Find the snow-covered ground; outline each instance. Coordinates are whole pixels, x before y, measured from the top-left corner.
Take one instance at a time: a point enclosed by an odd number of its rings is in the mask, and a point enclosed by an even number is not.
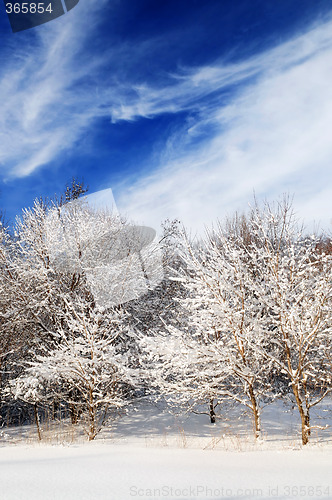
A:
[[[52,429],[44,428],[44,444],[37,443],[34,427],[29,426],[18,429],[7,429],[0,440],[0,500],[42,500],[108,499],[112,500],[135,499],[231,499],[250,498],[307,499],[332,498],[332,441],[331,430],[314,430],[310,445],[302,449],[300,443],[297,413],[279,403],[266,407],[263,413],[263,441],[257,444],[248,434],[251,429],[251,421],[236,410],[228,410],[215,426],[209,424],[207,416],[201,415],[174,417],[164,410],[162,406],[143,401],[111,428],[104,429],[93,443],[87,443],[65,422]],[[324,426],[332,424],[331,401],[327,401],[319,411],[313,412],[313,424]]]

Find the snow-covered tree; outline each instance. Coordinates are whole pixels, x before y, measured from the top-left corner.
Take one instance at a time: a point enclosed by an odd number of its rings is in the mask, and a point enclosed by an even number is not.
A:
[[[320,239],[317,235],[307,236],[297,223],[290,203],[286,199],[274,208],[265,203],[264,210],[255,209],[251,222],[252,240],[252,247],[256,256],[256,293],[265,309],[266,337],[270,345],[268,355],[281,375],[288,380],[301,420],[302,444],[307,444],[310,434],[310,409],[324,399],[331,391],[331,363],[332,355],[331,348],[332,326],[332,255],[321,250]]]
[[[24,375],[16,380],[19,385],[23,383],[24,391],[15,393],[26,400],[24,393],[30,394],[28,386],[30,380],[33,388],[35,382],[31,376],[32,365],[39,377],[43,370],[38,371],[41,366],[46,366],[48,358],[50,371],[56,368],[65,370],[60,361],[67,362],[71,352],[76,360],[73,344],[82,351],[82,355],[85,360],[89,351],[97,345],[103,359],[110,358],[104,362],[104,369],[99,363],[96,373],[100,370],[100,380],[95,382],[102,385],[104,396],[96,388],[92,390],[93,398],[89,411],[89,436],[93,436],[98,426],[95,419],[101,405],[106,408],[108,402],[114,406],[122,404],[121,392],[125,382],[120,376],[120,352],[123,358],[123,367],[135,351],[135,341],[130,333],[128,316],[117,310],[121,302],[128,299],[128,287],[132,296],[137,297],[147,288],[146,281],[158,279],[158,258],[154,259],[153,247],[144,252],[144,228],[130,226],[118,216],[102,211],[93,210],[82,200],[76,200],[61,206],[45,207],[42,201],[36,201],[32,209],[26,209],[16,225],[15,258],[13,262],[19,286],[15,290],[23,292],[15,297],[14,306],[15,311],[20,311],[20,321],[30,325],[31,334],[26,362],[29,376]],[[73,378],[60,378],[62,389],[68,388],[69,392],[59,392],[72,408],[76,403],[69,393],[77,395],[77,406],[83,404],[87,388],[94,386],[86,374],[86,386],[79,387],[83,379],[83,375],[79,382]],[[56,392],[50,390],[47,394],[56,397]],[[99,355],[96,351],[93,355],[96,363]],[[57,359],[57,365],[52,368],[53,359]],[[114,324],[118,324],[118,330],[114,333]],[[39,395],[42,401],[45,390]],[[118,400],[116,394],[119,389]]]
[[[165,323],[169,323],[176,324],[179,313],[179,306],[176,300],[177,297],[183,295],[184,290],[181,284],[171,279],[171,277],[174,273],[174,269],[179,267],[180,263],[180,259],[178,253],[178,240],[180,233],[180,223],[176,220],[171,221],[167,220],[162,223],[163,232],[158,242],[159,252],[155,254],[159,260],[155,267],[159,274],[155,273],[157,278],[159,277],[159,283],[155,286],[149,288],[148,293],[140,296],[126,304],[126,309],[134,320],[134,326],[142,333],[151,334],[157,330],[164,330]]]
[[[23,303],[26,304],[24,293],[25,291],[23,282],[19,273],[16,267],[16,248],[13,241],[8,232],[0,223],[0,410],[2,410],[3,402],[3,394],[4,388],[8,380],[16,374],[17,370],[15,362],[19,358],[23,359],[31,336],[31,329],[29,323],[24,319],[23,310]]]
[[[89,440],[93,440],[102,427],[110,411],[123,406],[128,402],[127,389],[137,383],[136,371],[132,367],[131,335],[124,313],[119,308],[106,311],[97,308],[87,308],[87,304],[83,297],[70,301],[64,296],[65,310],[62,323],[53,334],[57,339],[52,349],[42,349],[43,353],[36,354],[22,375],[13,382],[12,391],[16,398],[35,403],[44,402],[49,398],[65,401],[76,409],[76,414],[80,415]]]
[[[3,382],[6,369],[6,362],[12,350],[16,339],[12,336],[10,327],[8,323],[7,312],[10,302],[11,296],[10,291],[8,288],[8,283],[11,274],[8,244],[9,237],[0,220],[0,407],[1,409],[2,399]]]
[[[215,423],[216,419],[215,409],[226,396],[225,383],[227,376],[227,369],[221,354],[218,350],[218,342],[212,343],[208,340],[204,345],[203,339],[184,328],[180,329],[168,325],[166,332],[162,332],[142,338],[141,343],[143,354],[142,358],[147,371],[146,377],[152,387],[157,391],[157,395],[167,397],[167,403],[177,410],[182,410],[209,415],[211,423]],[[219,363],[216,363],[216,356],[219,356]]]
[[[280,396],[288,385],[301,417],[302,443],[307,444],[310,434],[310,409],[321,401],[331,392],[332,262],[331,253],[325,251],[318,236],[306,236],[295,220],[290,203],[286,199],[275,208],[265,204],[262,210],[255,206],[248,216],[237,217],[209,232],[203,242],[194,245],[184,234],[181,254],[183,267],[173,278],[182,283],[186,291],[179,300],[182,310],[177,325],[168,324],[168,335],[157,333],[154,337],[142,340],[157,388],[173,398],[196,401],[221,399],[227,396],[247,406],[252,413],[256,437],[260,432],[260,407],[262,401]]]
[[[208,234],[204,242],[194,245],[184,234],[181,255],[184,269],[173,279],[179,280],[187,291],[179,301],[182,307],[183,315],[177,328],[168,327],[169,335],[162,340],[159,335],[154,339],[145,339],[145,349],[153,359],[158,360],[156,383],[167,394],[178,395],[179,400],[186,398],[197,402],[208,401],[211,421],[214,421],[214,400],[221,401],[227,397],[244,404],[250,411],[253,417],[256,438],[260,435],[260,403],[261,399],[272,395],[269,373],[273,364],[265,354],[266,342],[260,304],[255,294],[252,271],[247,256],[244,240],[239,238],[235,241],[227,231],[220,228]]]

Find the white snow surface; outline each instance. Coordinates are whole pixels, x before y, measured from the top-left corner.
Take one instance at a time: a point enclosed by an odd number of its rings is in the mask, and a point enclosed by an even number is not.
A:
[[[296,413],[280,403],[267,407],[263,413],[263,426],[266,432],[262,442],[257,443],[246,433],[251,430],[251,422],[236,410],[230,410],[212,427],[206,415],[172,416],[159,405],[142,402],[136,406],[136,412],[130,411],[114,425],[103,430],[94,442],[88,443],[79,438],[70,444],[53,433],[53,441],[44,429],[45,442],[37,444],[34,427],[27,426],[19,429],[3,429],[3,436],[0,440],[0,500],[73,500],[108,499],[112,500],[149,499],[252,499],[291,499],[328,499],[332,498],[332,443],[330,430],[315,432],[309,445],[301,447],[298,431],[298,419]],[[322,425],[331,422],[331,401],[312,417]]]
[[[188,499],[221,498],[272,498],[272,490],[278,494],[277,498],[300,498],[299,493],[292,496],[286,494],[287,488],[302,487],[307,494],[302,494],[301,498],[313,498],[310,494],[310,488],[328,488],[331,468],[332,451],[324,452],[317,450],[236,452],[213,450],[172,449],[135,447],[128,445],[104,445],[97,442],[90,445],[64,448],[48,446],[32,447],[17,447],[0,450],[1,490],[0,496],[4,500],[32,499],[37,500],[70,500],[150,498]]]

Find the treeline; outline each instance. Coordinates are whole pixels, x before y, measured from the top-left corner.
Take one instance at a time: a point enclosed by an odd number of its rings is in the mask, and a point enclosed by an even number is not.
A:
[[[219,223],[200,240],[192,240],[176,221],[166,223],[159,245],[141,243],[146,236],[118,216],[105,212],[92,210],[80,196],[86,192],[82,185],[77,191],[68,189],[66,196],[48,203],[38,199],[32,208],[25,209],[11,233],[2,223],[0,229],[0,396],[2,425],[12,425],[35,419],[41,439],[43,434],[38,420],[47,413],[55,418],[60,414],[82,424],[89,439],[94,439],[106,420],[139,394],[150,392],[156,397],[166,396],[169,403],[190,411],[201,411],[204,405],[212,423],[222,414],[223,403],[231,401],[245,406],[252,414],[256,438],[261,435],[261,405],[278,398],[291,398],[299,412],[303,445],[308,442],[311,431],[310,410],[331,392],[332,272],[331,239],[322,235],[308,235],[298,224],[287,199],[276,205],[255,206],[248,214]]]

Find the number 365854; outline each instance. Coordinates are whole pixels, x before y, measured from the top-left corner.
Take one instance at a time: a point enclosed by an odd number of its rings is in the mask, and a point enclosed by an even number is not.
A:
[[[9,14],[15,13],[16,14],[22,13],[23,14],[36,14],[34,13],[42,14],[47,12],[51,14],[53,11],[51,3],[47,4],[43,3],[28,3],[26,2],[21,4],[19,3],[6,3],[6,12]]]

